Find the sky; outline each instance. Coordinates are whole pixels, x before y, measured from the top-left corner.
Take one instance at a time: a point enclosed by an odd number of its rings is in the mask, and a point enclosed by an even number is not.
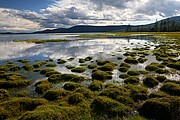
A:
[[[127,25],[129,24],[134,25],[147,24],[155,22],[157,20],[165,19],[166,18],[176,16],[180,16],[180,0],[0,0],[0,32],[31,32],[41,30],[58,28],[62,27],[64,28],[71,27],[77,25],[96,25],[100,26],[111,25]]]

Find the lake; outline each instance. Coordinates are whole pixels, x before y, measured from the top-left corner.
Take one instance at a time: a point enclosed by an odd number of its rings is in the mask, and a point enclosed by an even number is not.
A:
[[[135,65],[131,65],[130,70],[144,70],[147,65],[153,62],[160,63],[156,59],[152,54],[151,51],[155,48],[156,44],[152,40],[140,39],[112,38],[96,39],[83,39],[75,38],[80,34],[17,34],[13,35],[0,35],[0,64],[3,64],[7,62],[13,62],[18,65],[22,66],[24,65],[15,61],[22,59],[28,59],[32,65],[34,63],[37,61],[41,61],[50,59],[54,60],[53,63],[57,63],[57,59],[62,59],[68,61],[64,64],[59,64],[53,68],[61,73],[71,73],[86,77],[87,78],[91,78],[92,70],[88,69],[82,73],[74,73],[70,70],[64,67],[68,65],[77,66],[83,66],[87,69],[87,65],[92,63],[96,64],[96,60],[110,60],[118,65],[122,63],[127,56],[122,55],[128,51],[132,51],[132,49],[136,48],[149,47],[149,54],[143,57],[148,59],[146,62]],[[59,42],[39,44],[22,42],[13,42],[13,40],[25,40],[28,39],[38,39],[42,40],[53,39],[69,39],[73,41],[67,42]],[[43,79],[48,79],[34,71],[29,72],[22,70],[19,72],[27,76],[27,79],[31,79],[35,83]],[[112,82],[116,84],[123,84],[123,79],[119,78],[119,75],[123,73],[117,69],[113,70],[112,80],[108,80],[104,83]],[[90,55],[93,59],[84,63],[84,65],[79,63],[79,59],[88,57]],[[178,80],[180,76],[178,74],[170,75],[166,75],[168,79]],[[60,84],[54,85],[54,87],[62,87],[64,83]],[[81,84],[87,85],[91,82],[86,81]],[[117,59],[118,57],[122,57],[121,61]],[[73,60],[69,60],[67,59],[73,58]],[[140,74],[140,78],[144,77]]]

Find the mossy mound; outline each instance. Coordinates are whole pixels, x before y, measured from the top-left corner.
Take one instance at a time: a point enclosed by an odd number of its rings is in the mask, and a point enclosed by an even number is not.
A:
[[[131,70],[127,72],[128,75],[133,76],[137,76],[141,74],[139,71],[135,70]]]
[[[124,60],[126,63],[133,64],[138,64],[139,63],[137,59],[133,57],[128,57]]]
[[[66,83],[65,84],[63,87],[66,91],[67,90],[73,91],[77,89],[77,88],[81,86],[77,83],[73,82],[68,82]]]
[[[167,97],[169,95],[161,91],[157,91],[159,92],[152,92],[149,96],[149,98],[160,98]]]
[[[180,98],[176,97],[164,97],[160,98],[156,98],[150,99],[144,102],[140,108],[139,111],[140,115],[141,115],[149,119],[164,120],[179,120],[180,118]]]
[[[180,61],[179,61],[172,63],[168,63],[167,66],[171,68],[173,68],[179,70],[180,70]]]
[[[145,58],[140,58],[142,57],[138,58],[139,63],[143,63],[147,61],[149,59]]]
[[[106,64],[106,63],[110,63],[112,62],[105,60],[107,61],[101,60],[96,60],[97,65],[102,66]]]
[[[35,68],[32,66],[33,65],[27,64],[22,67],[22,68],[27,71],[31,71]]]
[[[171,95],[178,96],[180,96],[180,85],[174,83],[168,82],[164,84],[160,89],[162,91]]]
[[[44,98],[50,101],[57,100],[58,99],[62,99],[62,98],[67,96],[69,93],[70,92],[63,90],[57,89],[55,90],[50,90],[45,93]]]
[[[26,90],[21,90],[23,91],[18,91],[20,92],[16,93],[16,97],[27,97],[28,95],[28,91]]]
[[[2,120],[18,116],[22,114],[23,112],[30,111],[34,110],[37,106],[44,105],[48,103],[45,99],[39,99],[23,98],[13,98],[11,99],[10,99],[6,101],[0,103],[0,109],[4,111],[1,111],[0,113],[0,117]]]
[[[147,76],[147,77],[143,79],[143,84],[148,87],[151,88],[152,88],[158,85],[159,83],[157,79],[155,77],[151,76]]]
[[[26,59],[19,59],[21,60],[17,60],[17,62],[24,63],[28,63],[30,61]]]
[[[127,72],[129,68],[125,67],[120,67],[118,70],[121,72]]]
[[[62,74],[60,72],[56,71],[50,71],[46,73],[45,76],[48,77],[49,77],[54,74]]]
[[[0,80],[0,88],[8,89],[15,88],[25,87],[31,85],[32,81],[30,80],[23,80],[13,81],[9,80],[5,81],[4,80]]]
[[[160,75],[155,78],[160,82],[165,82],[163,81],[167,80],[166,76],[160,76]]]
[[[154,65],[148,65],[144,68],[148,71],[154,71],[160,68]]]
[[[95,69],[97,66],[94,64],[89,64],[87,67],[90,69]]]
[[[4,89],[0,89],[0,101],[5,100],[7,100],[10,96],[9,92],[8,91]]]
[[[119,75],[119,79],[120,78],[124,79],[130,77],[130,75],[126,74],[123,74]]]
[[[115,67],[116,66],[112,63],[106,63],[106,64],[97,68],[98,69],[102,71],[113,71]]]
[[[68,69],[72,69],[76,67],[73,67],[75,66],[69,65],[64,66]]]
[[[54,105],[45,105],[37,107],[34,111],[29,111],[24,114],[20,119],[21,120],[73,120],[71,119],[80,120],[86,120],[91,119],[91,114],[90,116],[89,110],[83,109],[79,107],[65,107]]]
[[[90,56],[89,56],[85,58],[85,61],[90,61],[94,58]]]
[[[165,69],[159,68],[154,72],[161,74],[165,74],[169,73],[169,71]]]
[[[43,94],[52,87],[52,85],[49,81],[45,80],[41,81],[40,81],[35,84],[35,91],[39,94]]]
[[[139,78],[134,76],[131,76],[127,78],[124,80],[124,83],[129,84],[138,84],[140,80]]]
[[[101,96],[97,98],[92,102],[91,107],[93,111],[93,113],[94,111],[96,115],[103,116],[106,114],[107,116],[107,118],[122,118],[125,116],[127,116],[130,110],[130,108],[126,106],[125,105],[118,102],[110,98],[102,96]]]
[[[52,63],[48,63],[47,65],[46,63],[46,67],[56,67],[57,65]]]
[[[117,56],[117,60],[122,60],[123,58],[119,56],[118,58]]]
[[[75,91],[75,93],[82,93],[85,98],[89,99],[94,97],[94,93],[89,89],[84,87],[79,87],[81,88],[77,88]]]
[[[99,80],[104,80],[112,78],[112,76],[106,72],[100,70],[96,70],[96,71],[92,73],[92,79]]]
[[[58,59],[57,62],[59,64],[63,64],[67,62],[67,61],[62,59]]]
[[[19,66],[14,66],[9,69],[11,71],[17,72],[15,71],[20,71],[21,69],[21,67]]]
[[[49,72],[54,71],[54,69],[46,68],[44,70],[43,68],[40,72],[40,74],[44,75]]]
[[[33,65],[34,68],[39,68],[46,64],[46,62],[44,61],[40,61],[42,62],[37,62],[34,64]]]
[[[82,93],[75,93],[71,95],[70,95],[68,99],[68,103],[71,104],[76,105],[84,100],[84,97]]]
[[[84,77],[73,74],[55,74],[51,75],[48,79],[48,81],[53,83],[64,82],[70,81],[73,82],[80,82],[85,80],[85,78]]]
[[[93,91],[99,91],[103,88],[102,87],[103,82],[97,80],[93,80],[93,81],[89,86],[88,88]]]
[[[121,62],[120,67],[124,67],[128,68],[132,67],[127,63],[122,63]]]
[[[81,73],[85,72],[86,70],[86,68],[82,67],[78,67],[71,69],[72,72]]]
[[[87,61],[84,59],[80,58],[79,61],[79,63],[85,63]]]

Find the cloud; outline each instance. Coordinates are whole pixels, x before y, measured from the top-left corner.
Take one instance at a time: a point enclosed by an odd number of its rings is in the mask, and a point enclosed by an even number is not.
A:
[[[50,28],[66,27],[70,27],[76,25],[88,24],[89,25],[104,25],[117,24],[115,25],[124,24],[139,24],[153,22],[157,19],[159,20],[165,18],[172,16],[180,15],[180,10],[179,8],[180,4],[180,0],[160,0],[162,1],[154,0],[54,0],[47,8],[41,9],[38,13],[33,11],[23,10],[24,11],[9,9],[0,8],[0,13],[1,17],[0,20],[1,30],[20,30],[27,31],[25,30],[33,31],[41,29]]]

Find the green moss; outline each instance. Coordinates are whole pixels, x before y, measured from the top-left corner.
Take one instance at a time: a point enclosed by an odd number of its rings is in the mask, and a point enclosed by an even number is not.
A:
[[[55,90],[50,90],[45,93],[44,98],[50,101],[57,100],[58,99],[62,99],[62,98],[67,96],[69,93],[70,92],[63,90],[57,89]]]
[[[141,74],[139,71],[135,70],[131,70],[127,72],[128,75],[133,76],[137,76]]]
[[[154,72],[161,74],[165,74],[169,73],[169,71],[165,69],[159,68]]]
[[[169,96],[165,93],[160,91],[156,92],[152,92],[149,96],[149,98],[159,98],[165,97]]]
[[[34,64],[33,65],[34,68],[39,68],[46,64],[47,63],[43,61],[41,62],[37,62]]]
[[[54,74],[52,75],[48,78],[49,83],[50,82],[56,83],[61,82],[71,81],[74,82],[80,82],[85,80],[85,78],[84,77],[73,74]]]
[[[84,59],[79,59],[79,63],[85,63],[87,61]]]
[[[13,88],[17,88],[29,86],[32,82],[31,80],[26,80],[12,81],[6,81],[2,80],[4,81],[0,80],[0,88],[8,89]]]
[[[35,91],[39,94],[43,94],[52,87],[51,83],[48,82],[50,81],[44,80],[40,81],[35,84]]]
[[[106,72],[98,70],[96,70],[96,71],[92,73],[92,79],[99,80],[105,80],[113,77],[110,76],[112,75],[110,75]]]
[[[16,94],[17,97],[27,97],[28,95],[28,91],[24,90],[21,91],[17,93]]]
[[[126,63],[133,64],[138,64],[139,63],[137,59],[136,61],[136,58],[132,57],[128,57],[124,60]]]
[[[130,108],[112,99],[107,97],[101,97],[103,96],[96,98],[91,105],[91,107],[93,111],[94,112],[98,115],[100,116],[104,116],[106,113],[107,117],[108,118],[124,118],[122,117],[127,116],[130,110]]]
[[[162,98],[156,98],[150,99],[144,102],[140,108],[139,111],[140,115],[141,115],[149,119],[166,120],[178,120],[180,117],[180,112],[179,108],[180,104],[180,99],[176,97],[164,97]]]
[[[57,65],[52,63],[48,63],[47,65],[46,63],[46,67],[56,67]]]
[[[87,67],[90,69],[95,69],[97,66],[94,64],[89,64]]]
[[[119,56],[120,57],[117,57],[118,60],[122,60],[123,58]]]
[[[27,71],[31,71],[35,68],[32,66],[33,65],[27,64],[22,67],[22,68]]]
[[[62,74],[60,72],[56,71],[48,71],[50,72],[46,72],[45,76],[48,77],[49,77],[54,74]]]
[[[25,112],[27,111],[31,111],[35,109],[38,106],[47,104],[47,101],[43,99],[39,99],[23,98],[14,98],[10,99],[6,101],[0,103],[0,109],[3,110],[3,109],[6,111],[0,112],[0,118],[6,119],[11,118],[18,116],[19,116]]]
[[[128,68],[132,67],[127,63],[122,63],[121,62],[120,67],[124,67]]]
[[[5,100],[7,100],[10,96],[9,92],[8,91],[4,89],[0,89],[0,101]]]
[[[16,72],[17,71],[21,70],[21,67],[19,66],[14,66],[12,67],[8,70]]]
[[[67,107],[55,105],[43,105],[45,106],[40,106],[38,107],[33,111],[26,112],[20,119],[21,120],[73,120],[71,119],[80,120],[90,120],[91,118],[91,117],[90,113],[88,109],[83,109],[79,107]]]
[[[106,64],[97,68],[98,69],[102,71],[113,71],[115,67],[116,66],[112,63],[106,63]]]
[[[160,68],[155,65],[148,65],[144,68],[148,71],[154,71]]]
[[[89,86],[88,88],[93,91],[99,91],[103,88],[102,87],[103,82],[97,80],[93,80],[93,81]]]
[[[126,78],[124,81],[124,83],[129,84],[138,84],[139,82],[140,81],[138,77],[133,76]]]
[[[180,86],[177,84],[169,82],[165,83],[160,89],[162,91],[167,93],[171,95],[178,96],[180,96]]]
[[[86,68],[82,67],[78,67],[74,68],[70,71],[78,73],[82,73],[86,71]]]
[[[119,75],[119,79],[120,78],[124,79],[130,77],[130,75],[126,74],[123,74]]]
[[[68,103],[75,105],[76,105],[84,100],[84,97],[82,93],[75,93],[71,95],[70,95],[68,99]]]
[[[85,61],[90,61],[94,58],[90,56],[89,56],[85,58]]]
[[[83,87],[79,87],[81,88],[78,88],[74,91],[77,93],[82,93],[84,97],[86,97],[88,99],[95,97],[94,96],[93,92],[87,88]]]
[[[159,83],[157,79],[155,77],[151,76],[147,76],[144,80],[143,78],[143,84],[150,88],[152,88],[158,85]]]
[[[40,74],[44,75],[49,72],[54,71],[54,69],[46,68],[44,70],[43,68],[40,72]]]
[[[66,91],[67,90],[73,91],[77,89],[77,88],[81,86],[77,83],[73,82],[68,82],[66,83],[65,84],[63,87]]]
[[[59,64],[63,64],[67,62],[68,61],[66,61],[62,59],[58,59],[57,62]]]
[[[144,70],[140,70],[138,71],[142,74],[148,74],[148,72]]]
[[[136,56],[137,53],[135,52],[130,52],[128,51],[122,55],[127,56]],[[126,49],[124,50],[128,50],[130,49]]]
[[[126,67],[120,67],[118,70],[121,72],[127,72],[128,70],[128,68]]]
[[[143,63],[147,61],[149,59],[145,58],[138,58],[139,63]]]
[[[106,63],[110,63],[112,62],[105,60],[107,61],[100,60],[96,60],[97,65],[102,66],[106,64]]]
[[[17,62],[24,63],[28,63],[30,61],[26,59],[19,59],[21,60],[17,60]]]
[[[167,80],[166,76],[157,76],[156,79],[160,82],[165,82],[163,81]]]
[[[68,69],[72,69],[76,67],[73,67],[75,66],[69,65],[64,66]]]

